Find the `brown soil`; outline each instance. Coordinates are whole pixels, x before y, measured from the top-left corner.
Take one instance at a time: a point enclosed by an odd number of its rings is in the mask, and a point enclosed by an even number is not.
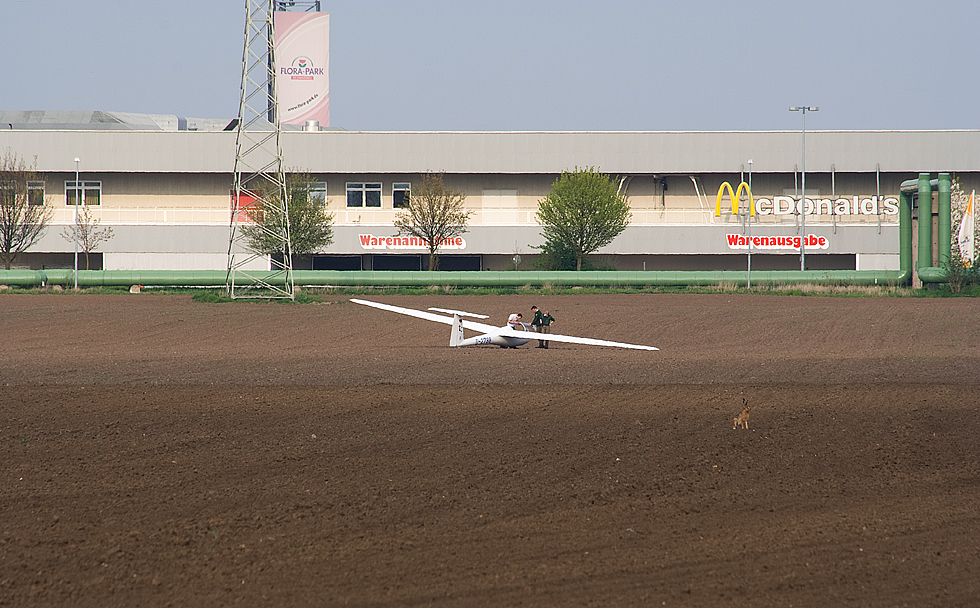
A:
[[[193,303],[188,296],[1,295],[0,313],[0,606],[804,606],[971,606],[980,595],[980,495],[978,367],[980,360],[980,301],[965,299],[838,299],[806,297],[648,295],[511,297],[389,296],[378,300],[418,308],[437,306],[489,313],[496,321],[536,303],[556,316],[555,332],[657,345],[659,353],[554,344],[551,349],[448,348],[448,327],[343,302],[315,305]],[[749,430],[731,429],[744,397],[752,408]]]

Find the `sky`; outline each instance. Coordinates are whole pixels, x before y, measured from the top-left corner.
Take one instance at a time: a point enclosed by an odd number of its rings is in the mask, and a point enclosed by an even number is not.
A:
[[[806,115],[806,130],[859,130],[980,129],[980,0],[821,0],[813,3],[778,0],[607,0],[601,1],[321,0],[321,10],[331,13],[330,62],[331,126],[360,131],[650,131],[789,130],[801,128],[801,113],[788,111],[788,106],[819,106]],[[0,110],[96,110],[177,115],[198,118],[232,118],[238,114],[244,34],[245,0],[0,0],[0,53],[4,59]]]

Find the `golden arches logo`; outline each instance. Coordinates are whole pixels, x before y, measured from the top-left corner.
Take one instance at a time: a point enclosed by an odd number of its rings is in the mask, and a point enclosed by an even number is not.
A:
[[[729,182],[723,182],[719,188],[716,200],[716,216],[721,216],[721,204],[722,198],[726,189],[732,202],[732,211],[734,215],[738,215],[739,211],[739,201],[743,191],[743,188],[748,197],[748,201],[751,217],[756,214],[751,191],[747,183],[743,181],[739,185],[736,191],[732,187]]]

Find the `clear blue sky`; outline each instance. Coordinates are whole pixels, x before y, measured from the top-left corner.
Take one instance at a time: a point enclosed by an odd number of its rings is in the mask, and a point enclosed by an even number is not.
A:
[[[807,115],[807,129],[980,129],[980,0],[822,0],[816,3],[781,0],[562,1],[374,0],[323,0],[322,9],[331,14],[331,125],[356,130],[755,130],[800,128],[800,114],[787,112],[788,105],[818,105],[821,111]],[[4,78],[0,91],[0,110],[103,110],[219,118],[237,116],[243,40],[244,0],[0,0],[1,46]]]

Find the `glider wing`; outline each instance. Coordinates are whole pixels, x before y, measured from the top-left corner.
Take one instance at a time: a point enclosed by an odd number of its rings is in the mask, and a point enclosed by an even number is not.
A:
[[[350,301],[355,303],[369,306],[388,311],[424,319],[449,325],[453,325],[453,318],[425,311],[407,308],[370,301],[351,298]],[[496,332],[500,327],[463,319],[462,324],[465,329],[486,333]]]
[[[588,345],[613,347],[653,351],[658,351],[658,348],[650,346],[587,338],[557,334],[537,334],[536,332],[516,331],[505,329],[497,333],[502,336],[521,338],[528,338],[549,341],[584,344]]]

